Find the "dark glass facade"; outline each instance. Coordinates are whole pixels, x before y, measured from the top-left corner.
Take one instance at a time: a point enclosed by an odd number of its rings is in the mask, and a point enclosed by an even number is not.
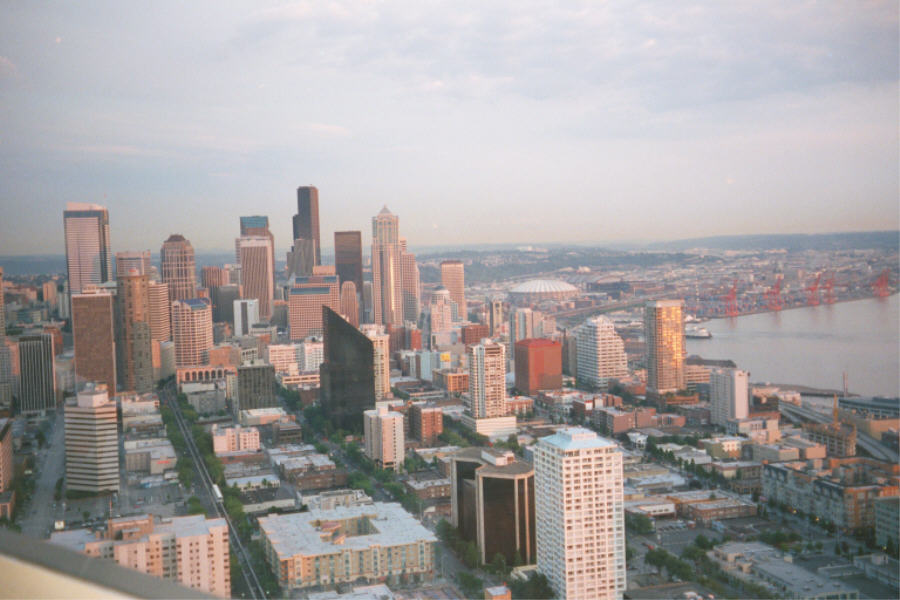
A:
[[[363,290],[361,231],[340,231],[334,233],[335,258],[336,272],[341,282],[352,281],[355,285],[358,292]]]
[[[361,432],[363,428],[363,411],[375,408],[374,345],[370,339],[332,309],[323,305],[324,361],[320,367],[320,403],[325,414],[331,421],[334,426],[353,432]]]
[[[318,189],[313,186],[302,186],[297,189],[297,196],[298,212],[293,218],[293,240],[302,239],[313,240],[315,244],[315,265],[321,265],[321,249],[319,225]]]

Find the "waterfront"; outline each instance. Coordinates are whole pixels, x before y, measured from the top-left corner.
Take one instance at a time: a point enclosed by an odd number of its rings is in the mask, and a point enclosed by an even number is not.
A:
[[[811,387],[841,389],[842,385],[842,372],[847,371],[850,392],[866,395],[897,396],[900,392],[900,308],[896,294],[888,298],[877,298],[744,316],[728,319],[715,319],[702,324],[714,336],[707,340],[687,339],[688,354],[697,354],[705,358],[731,358],[740,368],[750,371],[752,382],[773,382],[805,385]]]

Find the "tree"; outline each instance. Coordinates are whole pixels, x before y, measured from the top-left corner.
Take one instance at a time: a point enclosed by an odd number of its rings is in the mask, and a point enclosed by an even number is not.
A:
[[[523,565],[524,563],[520,552],[517,548],[516,550],[513,557],[513,567],[518,567]],[[889,538],[889,542],[892,541]]]
[[[457,580],[464,595],[468,598],[478,597],[482,593],[483,585],[483,581],[479,578],[465,571],[460,571],[457,575]]]
[[[463,558],[463,562],[470,568],[477,568],[480,564],[480,554],[475,543],[470,541],[466,544]]]
[[[530,577],[525,581],[517,580],[511,581],[509,585],[513,598],[517,600],[549,600],[555,598],[555,594],[545,575],[540,573],[532,573]]]
[[[509,571],[506,560],[502,553],[497,552],[494,556],[491,562],[491,567],[495,574],[501,576],[505,576]]]

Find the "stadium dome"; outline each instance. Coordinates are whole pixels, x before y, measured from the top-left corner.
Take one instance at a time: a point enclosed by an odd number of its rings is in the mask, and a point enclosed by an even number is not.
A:
[[[549,300],[566,300],[579,294],[579,290],[574,286],[561,280],[540,280],[536,279],[527,281],[513,287],[509,292],[510,300],[516,303],[534,303]]]

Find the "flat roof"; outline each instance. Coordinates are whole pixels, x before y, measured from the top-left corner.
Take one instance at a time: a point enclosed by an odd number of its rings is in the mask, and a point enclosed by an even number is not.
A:
[[[370,505],[354,506],[338,506],[329,510],[313,510],[309,512],[267,516],[259,519],[259,527],[281,559],[299,555],[337,554],[346,549],[365,550],[375,546],[394,546],[425,542],[437,542],[437,537],[408,513],[400,504],[376,502]],[[336,544],[325,538],[325,533],[316,526],[321,522],[357,519],[367,517],[375,530],[373,534],[346,536],[342,544]]]
[[[581,427],[568,427],[559,430],[551,435],[539,439],[538,444],[544,444],[554,446],[564,450],[572,450],[589,449],[607,447],[614,447],[618,445],[606,438],[600,437],[592,430]]]

